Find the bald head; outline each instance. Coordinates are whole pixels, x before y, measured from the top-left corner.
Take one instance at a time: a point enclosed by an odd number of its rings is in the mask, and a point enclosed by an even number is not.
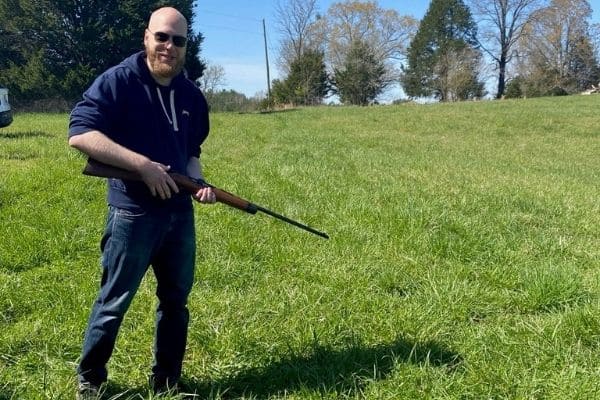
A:
[[[187,20],[177,9],[170,7],[164,7],[156,10],[151,14],[148,24],[148,28],[152,31],[164,31],[163,27],[168,27],[175,30],[171,33],[185,36],[187,32]]]

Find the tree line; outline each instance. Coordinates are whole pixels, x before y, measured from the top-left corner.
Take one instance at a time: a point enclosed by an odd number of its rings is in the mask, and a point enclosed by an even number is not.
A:
[[[316,11],[316,0],[280,0],[277,10],[279,30],[282,35],[280,65],[287,77],[274,82],[274,101],[295,104],[318,104],[330,93],[337,94],[343,103],[365,105],[376,101],[379,95],[391,85],[399,83],[406,95],[412,99],[424,97],[445,101],[453,101],[482,98],[487,94],[497,98],[553,95],[578,93],[600,82],[599,50],[599,26],[590,24],[592,10],[588,0],[432,0],[421,22],[392,10],[383,9],[374,1],[346,1],[333,4],[323,16]],[[495,93],[486,93],[485,82],[492,79],[497,83]]]
[[[67,109],[80,98],[82,93],[98,74],[121,61],[129,55],[143,48],[143,33],[151,12],[164,5],[172,5],[178,8],[189,20],[193,22],[193,1],[185,0],[162,1],[136,0],[3,0],[0,4],[0,82],[9,88],[13,105],[24,108],[51,109]],[[201,76],[205,66],[198,56],[203,38],[201,34],[192,32],[190,27],[186,64],[188,75],[194,80]]]
[[[600,81],[599,51],[600,27],[590,24],[592,10],[588,0],[432,0],[422,20],[380,7],[376,1],[345,0],[333,4],[322,14],[317,8],[317,0],[279,0],[275,10],[275,20],[280,36],[277,64],[283,78],[272,81],[272,95],[262,103],[262,107],[277,104],[306,105],[320,104],[331,95],[337,95],[343,104],[372,105],[390,86],[399,85],[409,99],[425,97],[445,102],[481,98],[487,94],[496,97],[525,97],[577,93]],[[259,106],[257,101],[234,91],[217,90],[224,73],[218,66],[209,66],[200,57],[203,35],[192,31],[195,1],[186,0],[162,1],[138,0],[5,0],[0,3],[0,82],[10,88],[12,101],[16,106],[29,107],[41,102],[54,108],[69,108],[98,74],[142,47],[142,35],[151,11],[163,5],[171,5],[180,9],[190,22],[189,41],[186,64],[188,76],[202,86],[212,106],[217,109],[246,109]],[[486,81],[495,80],[495,93],[486,93]]]

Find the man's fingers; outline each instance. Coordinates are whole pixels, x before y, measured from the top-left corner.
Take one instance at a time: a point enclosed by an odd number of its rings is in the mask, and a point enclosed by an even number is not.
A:
[[[167,175],[167,183],[171,190],[175,193],[179,193],[179,189],[176,183],[171,177],[170,175]]]
[[[215,203],[216,201],[216,196],[212,188],[209,187],[205,187],[201,189],[194,196],[196,200],[202,203]]]
[[[161,182],[158,187],[159,189],[158,191],[160,195],[161,199],[166,200],[164,199],[169,199],[172,197],[172,193],[179,193],[179,189],[177,185],[170,175],[166,175],[164,181]]]
[[[157,196],[164,200],[171,198],[172,193],[179,193],[179,188],[175,182],[168,173],[170,166],[155,162],[149,162],[141,173],[143,179],[147,185],[151,193],[155,197]]]

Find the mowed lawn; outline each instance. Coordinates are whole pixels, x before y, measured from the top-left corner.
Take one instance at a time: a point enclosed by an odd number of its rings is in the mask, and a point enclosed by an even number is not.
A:
[[[597,399],[600,394],[600,95],[525,100],[369,107],[319,107],[260,114],[213,114],[211,134],[202,149],[206,179],[230,192],[330,234],[329,241],[262,214],[250,215],[223,205],[196,206],[198,246],[196,282],[190,301],[191,320],[184,372],[185,390],[204,399]],[[66,146],[67,114],[16,114],[13,125],[0,131],[0,399],[73,399],[76,365],[86,321],[100,282],[99,243],[106,213],[104,180],[80,175],[86,159]],[[151,273],[146,277],[124,322],[111,363],[107,399],[151,399],[146,383],[151,361],[156,285]]]

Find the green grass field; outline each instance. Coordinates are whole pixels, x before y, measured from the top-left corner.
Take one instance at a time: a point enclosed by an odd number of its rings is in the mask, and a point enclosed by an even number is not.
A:
[[[222,205],[196,207],[199,252],[195,287],[190,300],[191,322],[185,369],[185,385],[201,399],[596,399],[600,390],[600,95],[528,100],[361,108],[337,107],[310,108],[267,114],[216,114],[211,117],[212,132],[203,148],[204,173],[213,184],[330,234],[328,241],[261,214],[252,216]],[[0,132],[0,399],[73,399],[75,387],[75,367],[88,314],[100,281],[99,242],[106,212],[104,180],[80,175],[85,159],[66,145],[67,115],[17,114],[13,124]],[[155,280],[149,273],[127,315],[110,366],[110,381],[106,399],[152,399],[146,384],[152,349]]]

